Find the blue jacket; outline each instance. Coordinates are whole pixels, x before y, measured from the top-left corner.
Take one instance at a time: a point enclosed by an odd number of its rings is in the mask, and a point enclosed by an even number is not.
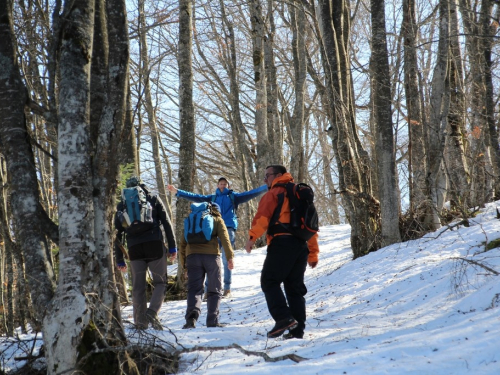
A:
[[[232,228],[236,230],[238,226],[237,216],[235,211],[239,204],[245,203],[268,190],[267,185],[263,185],[258,188],[249,191],[237,193],[225,188],[222,192],[217,188],[215,194],[207,195],[194,194],[194,193],[178,189],[176,196],[185,199],[196,202],[211,202],[213,201],[219,205],[222,217],[225,223],[227,228]],[[232,199],[229,194],[233,194],[234,204]]]

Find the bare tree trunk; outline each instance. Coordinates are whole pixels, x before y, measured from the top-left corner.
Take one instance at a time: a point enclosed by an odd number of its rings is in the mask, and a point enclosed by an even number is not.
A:
[[[429,209],[424,203],[426,200],[426,170],[425,147],[424,122],[422,111],[422,103],[420,99],[420,91],[418,83],[418,68],[416,42],[418,31],[416,20],[415,7],[415,0],[403,0],[403,18],[402,31],[404,38],[404,61],[405,83],[405,92],[407,111],[407,121],[409,132],[409,143],[408,148],[409,170],[410,208],[410,214],[419,216],[420,212],[424,212]]]
[[[41,226],[41,217],[38,202],[38,185],[33,154],[29,141],[24,110],[27,99],[27,93],[22,80],[15,53],[12,19],[12,10],[8,1],[0,1],[0,58],[3,62],[3,74],[0,80],[0,116],[3,120],[0,130],[0,139],[7,161],[8,178],[11,195],[11,207],[14,219],[15,237],[18,244],[25,253],[25,260],[31,276],[29,279],[33,302],[37,313],[37,319],[41,320],[55,289],[53,272],[47,255],[44,235],[38,230]]]
[[[370,180],[371,172],[367,153],[363,148],[356,133],[354,113],[354,103],[352,81],[350,74],[350,60],[347,51],[349,40],[349,4],[341,0],[319,0],[318,5],[318,18],[322,59],[326,77],[326,91],[329,102],[330,128],[328,133],[332,140],[332,145],[335,153],[339,175],[339,189],[348,220],[351,225],[351,244],[354,259],[380,247],[376,236],[379,229],[379,215],[380,209],[378,201],[372,196],[372,189]]]
[[[394,243],[401,242],[401,238],[399,230],[399,188],[397,182],[392,116],[390,78],[385,26],[385,3],[378,0],[371,0],[372,40],[372,53],[370,62],[371,70],[373,113],[375,121],[375,144],[377,165],[378,187],[380,199],[381,223],[381,246],[387,246]]]
[[[452,207],[466,212],[470,205],[470,178],[465,151],[465,142],[467,142],[467,138],[465,126],[465,103],[463,58],[460,50],[458,16],[456,0],[450,1],[450,51],[451,55],[450,62],[450,108],[448,118],[448,123],[449,127],[446,142],[444,160],[446,170],[449,180],[449,187],[448,191]]]
[[[277,71],[275,62],[274,47],[274,38],[276,31],[274,19],[274,0],[268,0],[267,4],[268,14],[266,18],[268,21],[268,32],[264,42],[264,48],[266,75],[267,109],[267,132],[269,137],[270,153],[269,158],[270,164],[284,164],[283,145],[283,131],[280,119],[280,113],[278,109],[278,92]]]
[[[62,29],[63,35],[60,56],[60,85],[58,150],[59,168],[58,172],[60,235],[60,268],[58,288],[43,324],[48,370],[48,374],[57,374],[76,370],[79,355],[78,348],[84,332],[91,322],[91,310],[87,298],[87,293],[93,290],[84,290],[89,284],[89,271],[95,266],[94,215],[92,196],[92,182],[89,115],[90,72],[95,8],[92,0],[78,0],[69,5],[68,14]],[[67,324],[71,321],[79,324]]]
[[[498,21],[500,16],[500,3],[494,8],[492,0],[483,0],[481,14],[482,22],[481,22],[484,44],[483,55],[484,53],[485,89],[484,110],[489,142],[487,146],[490,152],[492,174],[490,178],[492,179],[493,190],[491,199],[496,199],[500,198],[500,154],[499,133],[495,121],[495,109],[494,88],[493,75],[494,77],[493,67],[492,50],[495,45],[495,37],[499,25]],[[492,14],[493,9],[496,9],[496,14]]]
[[[471,162],[470,166],[471,186],[471,206],[482,206],[485,202],[490,201],[493,197],[494,182],[493,178],[494,174],[491,157],[490,140],[490,132],[485,114],[486,102],[486,84],[485,80],[487,76],[485,58],[487,49],[484,36],[486,31],[483,26],[489,23],[489,11],[491,11],[491,5],[489,0],[484,0],[480,3],[474,1],[474,8],[469,0],[459,0],[460,7],[466,38],[466,46],[470,62],[470,75],[472,80],[471,99],[470,103],[471,113],[469,121],[472,138],[471,143]]]
[[[266,77],[264,49],[265,23],[262,14],[262,9],[261,0],[250,0],[249,2],[252,30],[253,54],[254,80],[256,93],[255,104],[255,125],[257,137],[257,156],[256,167],[258,171],[263,171],[268,164],[270,154],[267,127],[267,104]]]
[[[111,143],[108,147],[110,148],[110,155],[119,155],[124,142],[129,146],[126,148],[133,151],[126,153],[127,157],[121,158],[111,157],[114,177],[118,172],[118,163],[131,164],[135,165],[134,153],[133,149],[135,145],[134,128],[126,126],[131,122],[128,108],[130,104],[129,91],[129,45],[127,15],[125,2],[121,0],[108,0],[106,4],[107,10],[109,47],[108,76],[108,87],[109,97],[103,112],[102,125],[105,130],[102,135],[108,133]],[[108,187],[101,192],[110,194],[108,198],[103,199],[109,205],[102,208],[113,211],[109,212],[103,211],[105,221],[112,217],[115,204],[113,200],[115,185],[112,180],[107,180]],[[126,284],[121,271],[114,268],[114,272],[120,293],[120,298],[123,303],[129,303]],[[114,257],[110,256],[110,264],[114,264]],[[115,237],[113,232],[110,239],[113,243]],[[113,224],[108,222],[109,228],[110,232]],[[117,314],[120,308],[115,307]],[[121,141],[128,138],[128,142]],[[111,244],[110,249],[115,248]],[[116,135],[112,137],[113,131]]]
[[[193,27],[192,4],[191,0],[179,0],[179,39],[178,54],[179,76],[179,92],[180,130],[179,175],[180,188],[184,190],[191,191],[194,185],[195,167],[195,126],[193,96],[192,48]],[[180,238],[183,234],[183,218],[187,216],[189,209],[189,202],[182,199],[178,199],[176,205],[176,238]],[[178,278],[177,287],[182,288],[182,270],[178,266]]]
[[[45,317],[43,327],[48,370],[48,374],[61,374],[80,370],[95,373],[98,365],[100,370],[111,374],[119,369],[121,355],[116,353],[106,354],[106,368],[94,362],[90,356],[82,363],[84,355],[96,348],[113,346],[124,341],[123,331],[120,327],[116,294],[111,271],[109,224],[112,216],[110,200],[113,196],[117,164],[110,163],[110,146],[115,132],[114,123],[105,115],[99,127],[90,118],[91,86],[91,61],[102,66],[93,72],[105,76],[103,68],[106,64],[106,46],[93,54],[93,39],[104,44],[107,39],[104,17],[104,2],[99,2],[94,6],[94,1],[78,0],[67,5],[68,14],[62,29],[63,35],[60,56],[60,81],[58,151],[59,171],[60,266],[58,288]],[[95,138],[93,143],[91,137],[91,124]],[[110,92],[105,89],[106,99],[110,98]],[[98,24],[94,23],[96,8]],[[100,76],[92,81],[104,81]],[[96,24],[98,36],[93,33]],[[93,165],[93,150],[96,161]]]
[[[148,125],[151,135],[151,143],[154,167],[155,167],[155,176],[158,194],[162,202],[167,202],[167,195],[163,176],[162,165],[160,155],[160,144],[161,142],[158,130],[154,106],[151,91],[150,77],[151,69],[149,62],[148,51],[148,45],[146,37],[147,33],[147,28],[144,7],[145,0],[141,0],[139,3],[139,26],[138,31],[139,35],[140,55],[140,77],[143,82],[144,88],[144,103],[148,117]]]
[[[1,327],[0,331],[4,332],[8,337],[14,337],[15,323],[14,309],[13,305],[14,297],[13,289],[15,284],[13,275],[14,257],[13,255],[15,251],[19,251],[12,239],[9,229],[11,226],[9,223],[8,195],[7,182],[7,173],[6,162],[2,154],[0,154],[0,245],[0,290],[1,294],[0,299],[0,304],[3,308]]]
[[[303,141],[305,102],[306,65],[305,38],[305,16],[303,7],[298,3],[293,3],[289,8],[291,19],[291,26],[293,35],[292,40],[292,52],[295,77],[294,82],[295,101],[294,106],[293,113],[290,120],[291,139],[291,161],[290,170],[296,181],[303,181],[305,178],[305,167]]]
[[[233,24],[229,19],[226,13],[224,2],[220,1],[220,5],[223,24],[227,29],[225,36],[226,44],[229,48],[228,58],[226,62],[230,83],[230,90],[228,99],[231,104],[230,123],[233,137],[236,141],[234,147],[234,151],[237,163],[241,167],[239,168],[242,185],[244,190],[250,190],[254,188],[257,183],[253,167],[254,160],[246,141],[246,133],[241,115],[240,104],[240,96],[237,73],[238,66],[237,61],[235,33]],[[204,55],[200,49],[201,56],[204,57]],[[215,74],[215,69],[211,69]],[[209,62],[204,58],[205,62]]]
[[[432,229],[436,230],[441,227],[440,214],[444,204],[446,193],[443,180],[446,177],[443,168],[443,157],[445,142],[445,131],[447,127],[450,95],[449,88],[449,60],[450,56],[449,49],[449,9],[448,0],[440,0],[439,7],[439,31],[438,54],[432,80],[432,89],[430,102],[431,108],[430,115],[428,147],[428,166],[427,181],[429,194],[428,199],[431,203],[433,208],[430,217],[426,218],[426,223]]]
[[[96,103],[95,88],[92,86],[91,99],[92,111],[102,105],[100,117],[90,124],[97,129],[91,143],[95,146],[92,169],[93,179],[94,233],[96,249],[96,261],[100,268],[99,279],[91,281],[101,286],[97,297],[93,298],[95,308],[92,320],[109,345],[123,344],[125,335],[121,323],[121,317],[114,273],[112,248],[114,236],[112,232],[115,202],[115,192],[119,169],[119,160],[115,157],[118,149],[118,136],[123,128],[125,108],[125,101],[128,84],[128,37],[126,31],[127,22],[125,4],[120,0],[112,0],[108,2],[96,1],[96,24],[94,36],[94,44],[100,48],[94,48],[93,65],[100,65],[100,69],[93,72],[101,78],[95,77],[92,82],[101,80],[104,99],[102,103]],[[113,55],[109,53],[111,44],[112,48]]]

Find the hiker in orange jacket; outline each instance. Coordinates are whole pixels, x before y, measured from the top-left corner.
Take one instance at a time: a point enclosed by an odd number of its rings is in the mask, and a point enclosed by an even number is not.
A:
[[[308,263],[311,268],[315,268],[318,262],[318,235],[316,234],[306,242],[283,230],[276,232],[274,226],[280,224],[288,224],[290,220],[290,208],[285,187],[275,185],[293,182],[293,178],[283,165],[271,165],[266,168],[264,180],[270,190],[261,199],[249,233],[249,238],[245,246],[246,252],[250,253],[255,241],[266,232],[268,248],[261,275],[261,288],[264,293],[270,314],[276,322],[272,330],[268,332],[267,337],[279,337],[288,329],[285,338],[303,338],[306,318],[305,297],[307,290],[304,281],[304,274]],[[280,193],[285,195],[277,223],[270,222],[277,208]],[[284,285],[286,300],[281,287],[282,282]]]

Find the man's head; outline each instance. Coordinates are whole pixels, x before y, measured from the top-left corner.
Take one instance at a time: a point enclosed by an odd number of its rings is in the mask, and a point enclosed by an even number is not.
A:
[[[212,202],[211,205],[212,211],[216,210],[215,211],[220,213],[221,212],[219,204],[218,204],[214,202]]]
[[[132,176],[126,180],[126,186],[127,188],[131,187],[140,186],[141,183],[142,185],[142,180],[137,176]]]
[[[228,180],[224,177],[220,177],[218,181],[217,187],[221,192],[226,188],[230,189],[229,185],[230,187]]]
[[[266,167],[265,172],[264,181],[267,185],[269,189],[270,188],[275,178],[281,176],[287,172],[286,168],[282,165],[270,165]]]

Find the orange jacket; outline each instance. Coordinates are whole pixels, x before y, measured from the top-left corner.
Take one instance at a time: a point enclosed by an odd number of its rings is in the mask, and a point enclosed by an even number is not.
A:
[[[274,186],[277,184],[284,184],[294,181],[290,173],[285,173],[273,181],[271,188],[261,199],[259,203],[257,212],[253,219],[251,228],[249,231],[250,240],[254,241],[265,233],[268,229],[271,223],[270,222],[274,212],[278,205],[278,194],[282,193],[286,193],[286,188],[281,186]],[[318,234],[316,234],[306,243],[308,244],[309,252],[308,262],[317,262],[319,250],[318,241]],[[285,197],[278,220],[282,223],[290,223],[290,213],[289,200]],[[274,237],[268,234],[266,236],[267,244],[269,245]]]

